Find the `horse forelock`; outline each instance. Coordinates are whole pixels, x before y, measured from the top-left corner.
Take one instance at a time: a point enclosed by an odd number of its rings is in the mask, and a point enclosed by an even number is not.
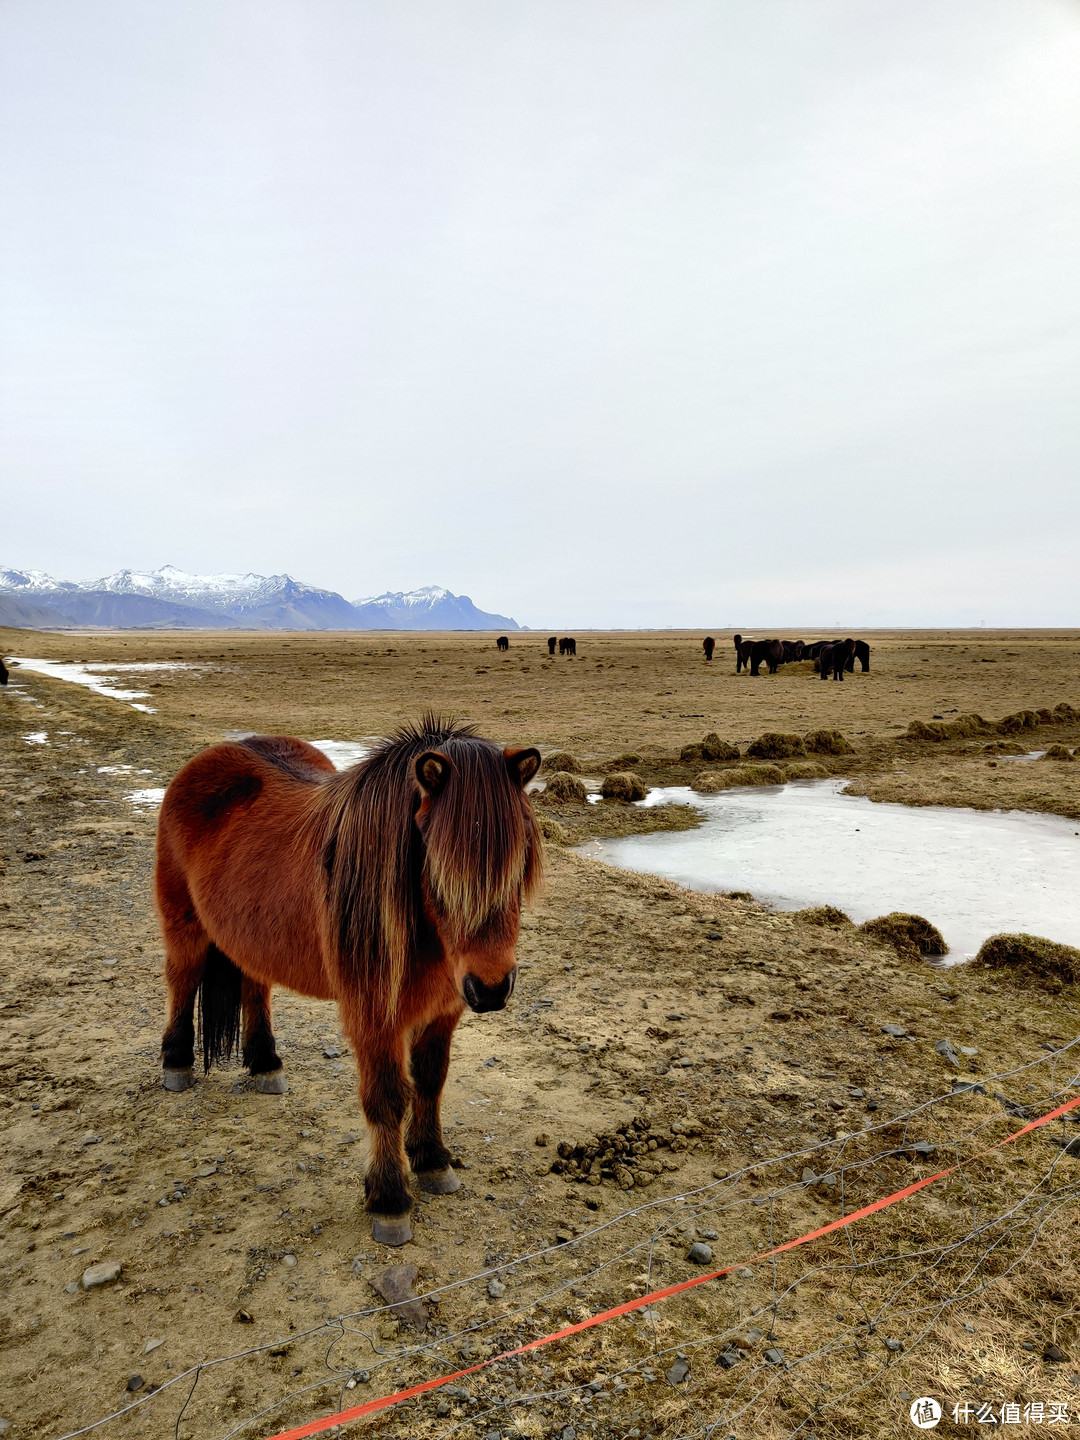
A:
[[[442,915],[460,939],[477,936],[498,916],[517,909],[538,884],[541,855],[538,832],[529,804],[507,766],[502,749],[491,742],[473,737],[451,737],[439,747],[452,763],[446,783],[431,803],[424,823],[424,873],[430,893]]]
[[[381,990],[388,1015],[395,1013],[410,963],[415,958],[425,882],[441,918],[458,940],[480,934],[496,917],[518,907],[540,881],[541,843],[529,803],[509,772],[501,748],[477,736],[474,727],[427,714],[417,725],[404,727],[357,766],[326,783],[323,840],[327,863],[329,920],[344,967],[356,969],[356,979]],[[414,820],[422,798],[415,777],[415,761],[427,750],[439,750],[452,762],[446,783],[426,809],[422,836]]]

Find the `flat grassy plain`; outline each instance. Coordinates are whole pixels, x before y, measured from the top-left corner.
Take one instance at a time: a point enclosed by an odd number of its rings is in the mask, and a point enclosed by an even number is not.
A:
[[[234,730],[353,741],[384,733],[428,707],[476,721],[493,739],[570,750],[588,772],[631,750],[648,781],[689,777],[679,752],[710,730],[742,747],[762,731],[842,730],[854,751],[827,763],[876,797],[1077,812],[1077,761],[993,765],[981,737],[938,745],[904,739],[909,721],[977,711],[986,717],[1080,702],[1080,632],[871,634],[872,670],[834,685],[800,664],[757,679],[735,674],[729,636],[706,665],[697,634],[578,634],[578,658],[547,660],[545,636],[514,634],[508,656],[482,635],[0,632],[5,654],[102,663],[178,662],[189,668],[132,675],[156,714],[23,670],[3,694],[0,1100],[5,1166],[0,1178],[0,1411],[14,1436],[62,1435],[142,1399],[99,1436],[258,1437],[463,1365],[714,1267],[738,1265],[729,1276],[470,1377],[461,1384],[347,1429],[390,1436],[628,1435],[889,1436],[907,1432],[909,1398],[1080,1405],[1077,1160],[1039,1132],[977,1159],[978,1153],[1071,1095],[1080,1059],[1056,1054],[1080,1032],[1076,993],[999,974],[905,962],[851,926],[831,926],[620,872],[551,844],[546,892],[524,922],[519,989],[506,1013],[466,1018],[457,1034],[443,1119],[463,1162],[461,1192],[419,1204],[415,1241],[399,1253],[375,1248],[361,1208],[364,1132],[352,1065],[332,1007],[280,994],[275,1023],[292,1090],[281,1098],[254,1095],[238,1070],[216,1071],[183,1096],[160,1090],[158,1053],[164,998],[151,893],[154,817],[124,797],[167,780],[192,752]],[[964,1167],[902,1203],[770,1262],[752,1257],[961,1159]],[[383,1265],[415,1263],[431,1317],[422,1336],[383,1310],[369,1282]],[[570,1176],[557,1147],[605,1153],[616,1138],[642,1146],[629,1189]],[[577,834],[617,829],[629,809],[612,802],[567,816]],[[114,1285],[83,1291],[82,1269],[103,1260],[123,1266]],[[1080,743],[1080,731],[1060,725],[1025,734],[1024,744]],[[958,1070],[934,1049],[942,1037],[966,1049]],[[712,1247],[712,1265],[686,1259],[695,1239]]]

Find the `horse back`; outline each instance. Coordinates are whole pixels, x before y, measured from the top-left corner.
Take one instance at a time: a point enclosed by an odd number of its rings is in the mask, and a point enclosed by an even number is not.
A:
[[[320,751],[302,741],[280,736],[253,736],[243,741],[225,743],[203,750],[178,771],[165,792],[159,828],[160,833],[178,829],[186,839],[194,839],[220,829],[230,818],[247,811],[268,790],[284,798],[292,791],[296,798],[335,773],[332,763]]]

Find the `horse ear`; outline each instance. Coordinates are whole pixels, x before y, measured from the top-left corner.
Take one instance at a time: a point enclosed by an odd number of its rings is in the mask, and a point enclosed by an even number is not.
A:
[[[504,757],[511,776],[524,788],[538,772],[541,762],[541,755],[537,749],[530,747],[513,750],[508,748],[504,750]]]
[[[423,794],[428,797],[433,797],[439,793],[449,778],[452,768],[450,760],[443,753],[433,750],[422,753],[415,761],[414,769],[417,782]]]

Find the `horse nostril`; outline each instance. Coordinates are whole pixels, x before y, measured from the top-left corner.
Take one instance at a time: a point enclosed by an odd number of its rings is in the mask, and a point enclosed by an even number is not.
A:
[[[476,981],[472,975],[468,974],[464,979],[462,987],[464,996],[466,1002],[474,1011],[479,1009],[480,999]]]
[[[509,973],[508,979],[509,983],[506,995],[507,1000],[511,997],[514,991],[516,983],[516,965]]]

